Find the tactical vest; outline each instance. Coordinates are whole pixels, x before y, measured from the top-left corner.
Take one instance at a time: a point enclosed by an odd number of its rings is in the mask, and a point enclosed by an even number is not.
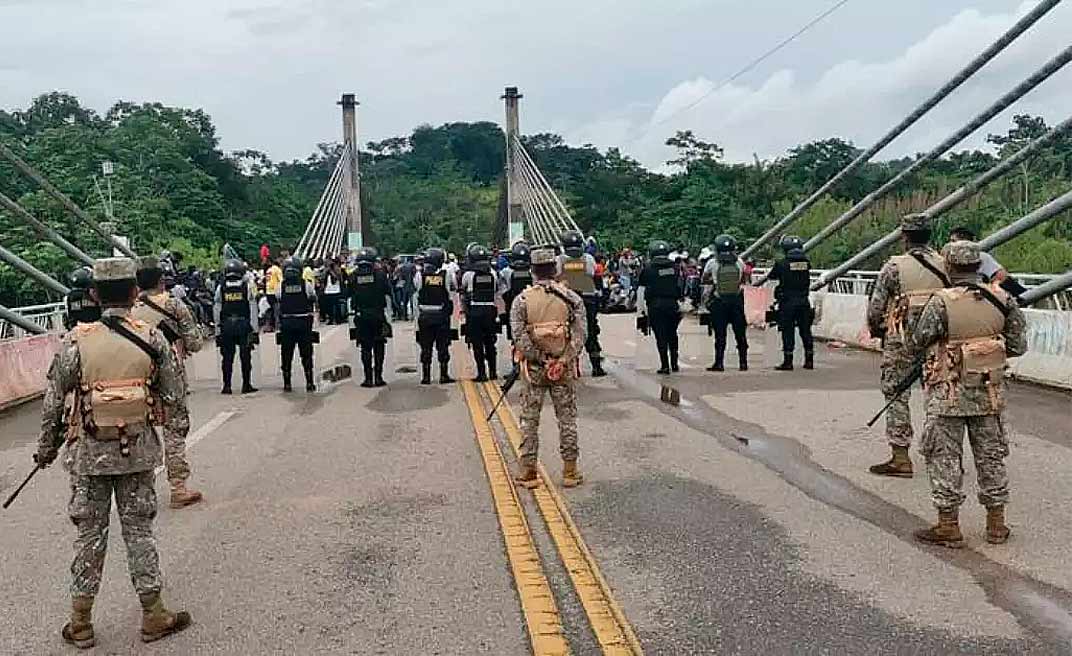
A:
[[[143,302],[138,302],[132,309],[129,315],[131,319],[141,321],[153,327],[160,329],[172,343],[182,337],[177,322],[170,317]],[[161,292],[157,294],[143,294],[143,298],[147,298],[153,303],[161,308],[167,309],[168,300],[172,297],[166,292]]]
[[[67,311],[69,324],[73,326],[78,323],[91,323],[99,320],[101,316],[101,307],[91,299],[87,290],[81,289],[71,289],[66,298]]]
[[[526,310],[526,326],[531,340],[545,358],[556,359],[565,352],[570,340],[571,308],[563,299],[548,290],[549,285],[537,284],[522,292]]]
[[[221,296],[222,300],[221,315],[223,319],[243,319],[252,322],[254,318],[250,316],[249,297],[249,289],[245,278],[236,280],[225,279],[221,288]]]
[[[305,283],[301,278],[292,281],[284,280],[280,300],[280,317],[300,317],[311,316],[313,311],[313,303],[306,294]]]
[[[478,271],[473,273],[469,302],[469,306],[495,306],[496,277],[495,273]]]
[[[443,314],[450,299],[447,284],[447,271],[443,269],[436,269],[430,266],[425,268],[421,282],[421,287],[418,293],[418,311],[421,316],[438,316]]]
[[[509,296],[512,299],[520,295],[525,289],[533,284],[533,277],[531,271],[527,269],[511,269]]]
[[[732,262],[727,262],[717,261],[717,265],[716,274],[713,282],[715,294],[719,296],[732,296],[742,294],[742,287],[743,271],[737,258],[734,256]]]
[[[784,261],[785,272],[780,281],[779,287],[784,294],[791,296],[808,296],[810,286],[810,262],[803,252],[795,253],[791,251]]]
[[[678,280],[678,272],[674,264],[667,259],[661,258],[652,262],[649,269],[652,279],[645,291],[646,297],[650,299],[678,299],[680,295]]]
[[[351,279],[353,286],[353,297],[355,306],[361,308],[372,308],[379,307],[383,302],[384,291],[377,283],[376,271],[370,267],[360,267],[355,270]]]
[[[587,272],[587,258],[582,255],[577,257],[565,256],[562,261],[562,282],[568,286],[571,290],[583,295],[591,295],[595,293],[595,285],[593,276]]]
[[[1001,393],[1007,356],[1003,334],[1006,316],[989,301],[970,288],[958,287],[935,291],[935,296],[944,302],[948,319],[947,336],[929,348],[925,370],[925,381],[932,394],[945,410],[955,412],[961,395],[970,394],[973,399],[988,398],[990,413],[1000,413],[1005,406]],[[995,286],[987,288],[1000,300],[1008,306],[1010,297]]]
[[[140,435],[148,425],[153,424],[153,408],[158,405],[148,388],[154,373],[154,365],[149,356],[134,343],[100,323],[80,325],[71,334],[78,350],[81,364],[80,381],[68,420],[69,428],[80,437],[89,437],[103,441],[123,440]],[[150,342],[150,326],[144,322],[124,319],[123,324],[146,342]]]
[[[886,323],[888,335],[903,335],[906,327],[914,326],[923,309],[936,290],[943,288],[946,283],[934,273],[929,270],[910,254],[891,257],[890,262],[896,264],[900,283],[900,295],[892,300],[887,311]],[[921,255],[939,271],[945,272],[944,258],[929,249],[920,251]]]

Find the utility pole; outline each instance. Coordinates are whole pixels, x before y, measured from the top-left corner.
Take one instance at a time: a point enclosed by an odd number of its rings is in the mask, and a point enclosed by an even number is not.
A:
[[[359,104],[355,98],[355,94],[343,94],[341,100],[338,104],[343,107],[343,130],[344,142],[349,148],[350,165],[347,170],[348,176],[346,194],[346,245],[351,252],[362,247],[365,241],[366,234],[362,219],[360,193],[360,178],[358,156],[357,125],[356,109]]]
[[[505,100],[506,116],[506,164],[508,239],[508,245],[512,245],[516,241],[524,238],[524,226],[523,207],[520,200],[520,186],[515,159],[515,141],[520,139],[519,122],[519,100],[523,97],[519,92],[517,87],[506,87],[505,92],[501,99]]]

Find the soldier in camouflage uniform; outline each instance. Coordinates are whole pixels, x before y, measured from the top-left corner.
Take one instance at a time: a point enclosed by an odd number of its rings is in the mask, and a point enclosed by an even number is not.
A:
[[[882,339],[881,388],[887,402],[894,400],[886,415],[886,437],[892,452],[890,460],[870,467],[870,472],[877,475],[909,478],[913,476],[913,465],[909,455],[913,434],[909,404],[911,392],[906,390],[894,399],[895,387],[911,375],[915,360],[908,354],[905,344],[916,324],[923,308],[934,293],[949,284],[942,256],[928,245],[931,235],[929,217],[925,214],[909,214],[902,219],[901,226],[905,254],[890,258],[882,268],[868,304],[867,319],[871,335]]]
[[[978,477],[979,502],[987,508],[987,541],[996,545],[1006,542],[1010,534],[1004,512],[1008,496],[1008,481],[1004,460],[1010,451],[1002,415],[1006,403],[1004,374],[1007,358],[1023,355],[1027,350],[1025,316],[1009,295],[998,287],[983,284],[979,275],[980,249],[975,242],[959,241],[948,244],[944,253],[951,287],[937,291],[922,311],[919,322],[906,342],[909,355],[926,352],[924,382],[927,393],[927,419],[920,449],[926,460],[934,504],[938,510],[938,524],[915,533],[919,541],[955,548],[963,545],[958,514],[965,497],[962,491],[963,438],[966,430],[973,454]]]
[[[137,279],[141,293],[130,314],[131,318],[142,321],[157,329],[167,339],[175,353],[185,397],[188,387],[184,360],[201,349],[204,340],[201,331],[188,306],[167,292],[164,285],[164,272],[157,257],[141,258]],[[203,498],[200,492],[186,487],[186,482],[190,476],[190,467],[184,450],[190,426],[189,414],[184,403],[182,408],[163,428],[165,462],[170,489],[170,506],[174,509],[180,509],[198,502]]]
[[[549,249],[534,249],[531,253],[531,267],[535,282],[515,299],[511,309],[510,320],[515,343],[515,358],[527,383],[522,402],[521,423],[522,441],[519,473],[516,478],[519,484],[530,489],[538,485],[536,466],[539,442],[538,432],[544,395],[549,392],[558,420],[560,435],[560,451],[564,464],[564,487],[575,487],[584,480],[577,467],[578,451],[576,392],[577,359],[586,342],[586,323],[585,306],[581,297],[563,285],[554,281],[557,266],[554,252]]]
[[[108,258],[95,262],[93,295],[103,309],[101,321],[79,326],[69,333],[50,369],[43,404],[42,430],[34,460],[43,467],[55,461],[60,445],[67,443],[64,465],[69,472],[72,492],[68,513],[77,530],[71,582],[72,608],[71,621],[63,627],[62,637],[82,649],[95,645],[91,610],[99,589],[107,546],[111,501],[114,494],[127,551],[130,576],[143,608],[141,638],[148,643],[186,628],[191,622],[189,614],[168,612],[161,599],[162,580],[152,524],[157,511],[153,471],[161,462],[161,445],[152,425],[185,415],[185,397],[174,352],[159,331],[128,316],[137,294],[135,261],[124,258]]]

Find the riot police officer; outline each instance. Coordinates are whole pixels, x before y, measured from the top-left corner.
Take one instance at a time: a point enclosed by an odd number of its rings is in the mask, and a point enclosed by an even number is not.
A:
[[[414,281],[417,292],[417,340],[420,347],[420,360],[422,368],[421,384],[426,385],[431,384],[431,368],[433,346],[437,352],[439,364],[439,382],[444,385],[455,381],[449,376],[450,344],[452,337],[451,320],[453,312],[453,304],[450,293],[454,291],[454,282],[445,266],[446,254],[442,248],[429,248],[425,255],[423,268],[417,274]]]
[[[804,369],[814,369],[814,342],[812,334],[812,326],[814,315],[809,299],[810,277],[810,261],[803,249],[804,241],[798,236],[784,236],[779,244],[785,254],[784,258],[777,261],[770,273],[770,279],[780,281],[774,293],[779,308],[778,323],[783,345],[783,363],[775,368],[780,371],[792,371],[795,346],[795,338],[794,329],[799,332],[805,355]]]
[[[281,349],[281,366],[285,392],[292,391],[292,366],[295,347],[298,349],[301,363],[305,376],[307,393],[316,391],[314,379],[313,345],[316,339],[313,329],[313,314],[316,297],[315,290],[312,284],[303,278],[303,263],[300,257],[290,256],[283,261],[283,280],[277,291],[278,327],[277,339]]]
[[[587,336],[585,346],[591,363],[593,376],[598,377],[607,375],[602,366],[601,346],[598,338],[600,331],[598,316],[601,299],[601,291],[596,287],[595,258],[584,251],[584,239],[580,232],[573,230],[563,232],[560,239],[564,252],[558,259],[558,267],[561,280],[573,291],[579,294],[584,302],[586,313]]]
[[[503,296],[505,307],[505,312],[503,324],[506,328],[507,338],[513,341],[513,337],[509,320],[509,316],[514,300],[528,287],[534,282],[531,271],[530,245],[523,241],[519,241],[512,246],[509,256],[509,265],[500,272],[502,283],[504,290]]]
[[[641,316],[655,336],[661,366],[657,373],[663,375],[679,371],[678,358],[679,339],[677,333],[681,318],[679,302],[682,298],[682,292],[678,282],[678,270],[676,265],[670,258],[670,245],[664,241],[655,241],[648,247],[649,264],[641,271],[637,295],[637,307]]]
[[[710,287],[710,294],[706,304],[712,329],[715,336],[715,362],[707,371],[724,372],[724,359],[727,342],[727,327],[732,326],[737,347],[740,371],[748,371],[747,357],[748,347],[743,286],[745,282],[745,263],[738,257],[736,240],[730,235],[723,234],[717,237],[714,244],[714,254],[705,265],[702,277],[702,285]]]
[[[65,328],[69,330],[80,323],[92,323],[98,321],[101,315],[101,309],[98,303],[94,301],[89,292],[93,283],[93,273],[90,267],[80,267],[72,272],[69,279],[70,283],[70,290],[65,298],[66,311]]]
[[[214,318],[219,330],[217,345],[221,350],[223,385],[221,393],[228,395],[232,393],[231,383],[236,349],[239,354],[243,384],[241,391],[244,395],[258,391],[250,382],[252,370],[252,353],[257,337],[256,322],[258,316],[255,285],[248,274],[244,263],[236,259],[230,259],[225,263],[223,280],[215,292],[214,305]]]
[[[365,247],[357,250],[354,257],[355,265],[350,282],[351,297],[355,315],[355,330],[353,336],[360,348],[364,377],[361,387],[381,387],[386,385],[383,375],[386,342],[392,331],[385,315],[391,294],[391,288],[386,274],[375,266],[379,254],[374,248]]]
[[[471,346],[476,364],[477,374],[475,380],[479,382],[497,378],[497,357],[496,346],[498,331],[497,316],[497,300],[501,294],[501,281],[491,267],[491,254],[487,248],[478,244],[472,244],[466,251],[467,270],[462,279],[461,292],[464,302],[466,340]]]

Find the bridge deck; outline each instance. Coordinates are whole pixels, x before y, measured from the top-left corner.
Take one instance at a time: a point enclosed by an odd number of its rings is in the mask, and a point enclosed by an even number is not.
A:
[[[559,555],[563,528],[548,527],[542,505],[526,490],[515,495],[539,558],[525,575],[542,575],[554,596],[554,610],[574,654],[600,653],[600,641],[617,629],[594,632],[587,614],[602,608],[571,583],[600,573],[609,585],[608,604],[622,611],[647,653],[1060,653],[1072,643],[1072,571],[1067,566],[1072,457],[1070,396],[1014,384],[1008,420],[1013,432],[1011,460],[1013,542],[997,548],[982,541],[982,513],[972,499],[965,505],[964,524],[970,547],[957,553],[920,548],[909,533],[931,519],[926,479],[886,480],[865,473],[886,452],[880,432],[861,428],[881,402],[874,355],[821,347],[818,371],[780,374],[763,367],[765,336],[753,332],[753,372],[709,374],[710,345],[698,327],[685,323],[683,373],[665,380],[654,377],[655,348],[631,332],[632,316],[603,317],[611,377],[586,381],[580,395],[583,487],[556,492],[597,568],[578,576],[576,554]],[[181,512],[162,509],[157,523],[169,598],[193,611],[196,626],[153,650],[159,653],[528,653],[535,600],[522,604],[502,531],[520,529],[493,497],[481,448],[497,450],[514,467],[510,428],[493,421],[489,440],[478,446],[468,402],[480,397],[457,386],[422,388],[413,373],[395,373],[387,390],[364,390],[349,379],[313,395],[281,395],[275,349],[264,340],[260,394],[219,397],[213,352],[198,355],[193,374],[191,461],[207,503]],[[66,475],[54,468],[44,473],[0,519],[0,579],[7,581],[0,631],[1,653],[51,653],[59,650],[72,530],[66,518]],[[97,642],[111,654],[137,651],[137,614],[116,529],[96,616]],[[10,490],[28,467],[38,424],[36,404],[0,416],[0,490]],[[325,328],[320,367],[357,360],[343,328]],[[412,331],[397,324],[387,369],[409,371],[417,365]],[[553,416],[547,408],[541,453],[552,481],[560,480]]]

